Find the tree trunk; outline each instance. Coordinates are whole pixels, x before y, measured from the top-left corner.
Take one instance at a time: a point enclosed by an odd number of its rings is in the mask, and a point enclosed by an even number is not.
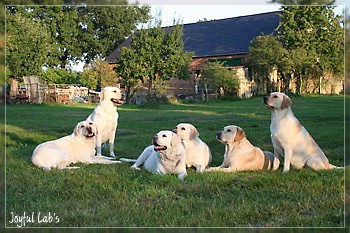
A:
[[[301,73],[299,76],[300,83],[299,88],[299,94],[302,94],[303,78]]]
[[[209,100],[208,91],[207,85],[205,82],[205,92],[206,98],[206,102]]]
[[[153,78],[151,77],[149,77],[148,93],[147,100],[149,102],[151,102],[152,94],[153,82]]]

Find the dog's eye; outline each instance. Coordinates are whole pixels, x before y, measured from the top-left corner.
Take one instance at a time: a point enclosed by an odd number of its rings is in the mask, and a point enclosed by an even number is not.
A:
[[[182,126],[181,130],[185,130],[184,126],[183,128]]]
[[[117,91],[115,90],[112,92],[117,93]]]
[[[227,132],[232,132],[231,129],[227,129]]]
[[[162,136],[163,137],[167,137],[164,133]]]
[[[274,95],[273,98],[278,98],[278,96],[276,95]]]
[[[82,128],[84,128],[84,125],[79,126]]]
[[[91,122],[89,122],[89,125],[93,125],[93,123]]]

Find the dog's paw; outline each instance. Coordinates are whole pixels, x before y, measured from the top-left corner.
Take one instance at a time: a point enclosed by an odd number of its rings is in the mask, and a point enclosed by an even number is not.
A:
[[[184,179],[187,175],[187,173],[186,172],[178,174],[178,178],[181,180],[185,180]]]
[[[137,170],[137,171],[141,171],[142,170],[138,167],[133,165],[133,166],[130,167],[130,169]]]
[[[203,166],[197,166],[196,168],[196,172],[199,173],[203,173],[205,171],[205,167]]]
[[[79,169],[81,167],[75,166],[69,166],[67,167],[63,168],[65,169]]]

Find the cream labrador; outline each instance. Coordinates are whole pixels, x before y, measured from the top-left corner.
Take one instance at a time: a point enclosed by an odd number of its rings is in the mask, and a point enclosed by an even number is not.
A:
[[[97,129],[96,138],[96,156],[102,156],[102,150],[101,145],[107,141],[109,142],[109,149],[111,157],[115,157],[114,148],[114,143],[116,131],[118,123],[118,117],[117,106],[123,104],[123,95],[120,89],[116,87],[106,87],[102,89],[100,96],[100,101],[97,107],[95,108],[93,113],[88,116],[87,121],[93,121],[95,124]]]
[[[153,137],[153,145],[146,147],[137,160],[122,158],[119,160],[126,162],[136,162],[130,167],[136,170],[140,170],[139,166],[143,164],[144,168],[150,171],[160,175],[169,174],[177,174],[179,179],[183,180],[187,174],[186,167],[186,151],[180,139],[174,132],[165,130],[158,133]]]
[[[199,134],[196,128],[192,124],[184,123],[179,123],[173,131],[180,137],[185,147],[187,153],[187,157],[186,162],[187,168],[192,166],[196,168],[197,172],[202,172],[208,166],[211,161],[212,155],[208,145],[199,138]]]
[[[284,156],[284,163],[283,172],[288,172],[290,169],[290,165],[298,169],[302,168],[306,165],[312,169],[316,170],[331,169],[337,168],[337,167],[329,163],[328,159],[318,145],[311,136],[306,129],[302,126],[294,115],[291,108],[292,101],[286,94],[278,92],[274,92],[264,98],[264,104],[272,111],[270,128],[271,134],[271,139],[273,144],[275,160],[273,170],[278,169],[280,164],[279,157]]]
[[[221,143],[225,144],[225,151],[223,163],[220,167],[212,167],[205,170],[207,172],[219,171],[226,172],[231,172],[249,170],[260,170],[264,169],[271,170],[273,163],[273,154],[270,152],[264,152],[259,148],[252,145],[248,140],[244,131],[239,127],[234,125],[230,125],[225,127],[222,131],[218,132],[216,137]]]
[[[80,167],[69,167],[73,163],[83,163],[92,164],[90,163],[105,164],[120,163],[120,161],[111,161],[109,157],[99,156],[95,156],[95,147],[96,131],[96,127],[94,123],[90,121],[82,121],[76,125],[73,134],[60,138],[56,140],[45,142],[37,146],[33,152],[31,160],[33,164],[45,170],[51,170],[51,168],[65,169],[78,168]]]

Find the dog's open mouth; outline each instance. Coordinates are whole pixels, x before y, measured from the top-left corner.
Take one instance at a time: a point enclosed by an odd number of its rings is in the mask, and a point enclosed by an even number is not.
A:
[[[94,132],[90,129],[88,128],[86,133],[85,136],[85,137],[90,138],[96,137],[95,136],[95,132]]]
[[[119,99],[111,98],[111,100],[114,104],[118,106],[123,104],[125,102],[121,99]]]
[[[154,145],[154,150],[157,151],[163,151],[167,150],[167,147],[165,146],[160,145],[155,142],[153,143]]]
[[[269,97],[264,97],[263,99],[263,103],[266,105],[264,106],[270,109],[274,109],[274,106],[271,106],[268,102]]]
[[[87,127],[86,130],[86,132],[85,137],[90,138],[94,137],[95,135],[95,134],[91,127]]]
[[[265,103],[265,107],[269,109],[274,109],[274,106],[268,105],[270,104]]]
[[[95,135],[95,133],[93,132],[88,132],[85,136],[85,137],[90,138],[94,137]]]

